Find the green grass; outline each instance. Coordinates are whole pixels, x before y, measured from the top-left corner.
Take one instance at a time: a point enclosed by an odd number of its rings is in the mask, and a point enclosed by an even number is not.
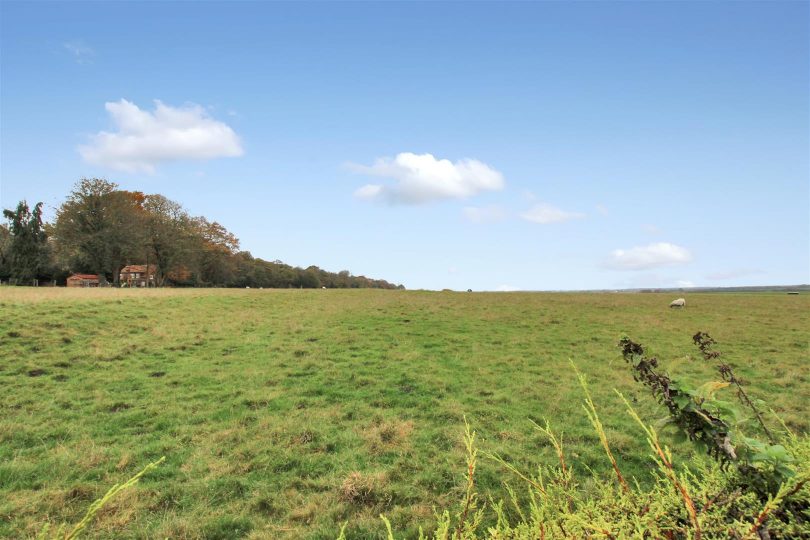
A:
[[[611,294],[448,293],[360,290],[160,290],[156,291],[0,289],[0,537],[33,537],[44,523],[77,522],[94,499],[164,454],[167,461],[105,507],[89,529],[91,538],[334,538],[347,519],[347,538],[380,538],[385,530],[377,516],[383,511],[400,533],[409,537],[433,522],[433,509],[457,504],[464,492],[463,416],[478,432],[480,450],[497,453],[522,470],[557,461],[552,446],[529,422],[546,418],[563,437],[575,469],[611,470],[582,406],[583,396],[568,359],[586,375],[622,472],[645,483],[651,468],[645,440],[612,389],[623,391],[650,422],[665,415],[633,381],[615,345],[625,333],[657,354],[670,374],[699,382],[712,378],[712,367],[702,364],[690,338],[698,329],[711,333],[724,357],[749,384],[750,393],[765,400],[796,430],[807,431],[810,408],[810,296],[775,294],[692,294],[685,310],[669,310],[670,294]],[[502,481],[514,478],[492,461],[482,460],[478,470],[478,489],[499,499],[506,493]]]

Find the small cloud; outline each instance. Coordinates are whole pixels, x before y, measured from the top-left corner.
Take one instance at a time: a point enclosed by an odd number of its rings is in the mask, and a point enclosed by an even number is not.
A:
[[[680,288],[693,288],[695,287],[695,283],[689,280],[677,280],[676,282],[676,286]]]
[[[128,172],[142,171],[152,173],[159,163],[180,160],[204,160],[221,157],[241,156],[244,152],[239,138],[229,126],[210,117],[202,106],[191,104],[181,107],[168,106],[156,99],[154,112],[142,110],[136,105],[123,99],[117,102],[107,102],[105,107],[117,129],[114,133],[102,131],[92,136],[89,144],[79,146],[78,150],[86,162]]]
[[[483,207],[464,207],[463,212],[465,218],[474,223],[491,223],[501,221],[506,218],[506,212],[502,207],[495,205]]]
[[[520,215],[524,219],[535,223],[544,224],[559,223],[575,219],[580,219],[586,216],[582,213],[565,211],[545,203],[539,203]]]
[[[494,289],[498,292],[514,292],[520,290],[519,288],[511,285],[509,285],[503,284],[505,285],[500,285]]]
[[[81,40],[74,40],[63,43],[63,47],[72,55],[77,63],[83,65],[92,63],[95,56],[95,51]]]
[[[687,249],[670,243],[660,242],[643,246],[626,249],[617,249],[612,252],[605,266],[619,270],[641,270],[658,267],[684,264],[692,261],[692,255]]]
[[[651,235],[657,235],[662,233],[661,229],[655,225],[651,224],[643,224],[641,227],[644,232]]]
[[[458,268],[454,266],[452,266],[448,268],[448,273],[453,274],[459,273],[458,272]]]
[[[395,158],[379,158],[371,166],[348,164],[349,169],[361,174],[376,177],[391,179],[395,182],[389,185],[371,184],[362,187],[355,192],[356,197],[364,199],[385,201],[391,204],[401,204],[416,205],[444,199],[464,199],[482,192],[501,190],[504,186],[504,180],[501,173],[480,161],[473,159],[461,159],[454,163],[446,159],[437,159],[431,154],[415,154],[406,152],[398,154]]]
[[[607,216],[609,215],[609,211],[608,210],[605,206],[601,204],[597,204],[595,207],[598,213],[603,216]]]

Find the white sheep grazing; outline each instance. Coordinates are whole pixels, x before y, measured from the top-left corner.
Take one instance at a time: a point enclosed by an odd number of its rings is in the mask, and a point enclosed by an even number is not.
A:
[[[670,308],[676,307],[681,308],[685,307],[686,302],[684,298],[678,298],[670,303]]]

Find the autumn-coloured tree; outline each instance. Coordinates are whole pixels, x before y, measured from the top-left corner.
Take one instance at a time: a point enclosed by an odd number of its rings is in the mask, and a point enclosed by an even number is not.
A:
[[[117,184],[103,179],[81,179],[57,211],[57,218],[53,228],[59,262],[75,271],[88,271],[98,275],[104,280],[109,273],[117,285],[120,269],[132,260],[141,260],[146,254],[143,230],[145,217],[143,193],[119,190]]]
[[[194,217],[192,223],[196,239],[195,262],[197,283],[207,285],[222,285],[233,281],[236,273],[236,263],[234,256],[239,250],[239,239],[219,223],[209,221],[203,217]]]
[[[188,272],[188,267],[193,257],[194,239],[194,228],[192,220],[180,204],[158,194],[150,194],[145,197],[144,206],[146,219],[143,231],[145,235],[145,244],[148,248],[151,255],[149,259],[157,265],[156,280],[158,286],[163,286],[171,273],[184,274]]]

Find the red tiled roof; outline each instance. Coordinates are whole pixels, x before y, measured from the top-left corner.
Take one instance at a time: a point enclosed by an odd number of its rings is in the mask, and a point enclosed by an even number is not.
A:
[[[121,273],[132,273],[136,272],[141,273],[146,273],[147,269],[146,270],[146,265],[126,265],[121,271]],[[154,272],[156,266],[151,264],[149,266],[151,272]]]
[[[88,274],[74,274],[70,276],[66,279],[88,279],[99,280],[98,275]]]

